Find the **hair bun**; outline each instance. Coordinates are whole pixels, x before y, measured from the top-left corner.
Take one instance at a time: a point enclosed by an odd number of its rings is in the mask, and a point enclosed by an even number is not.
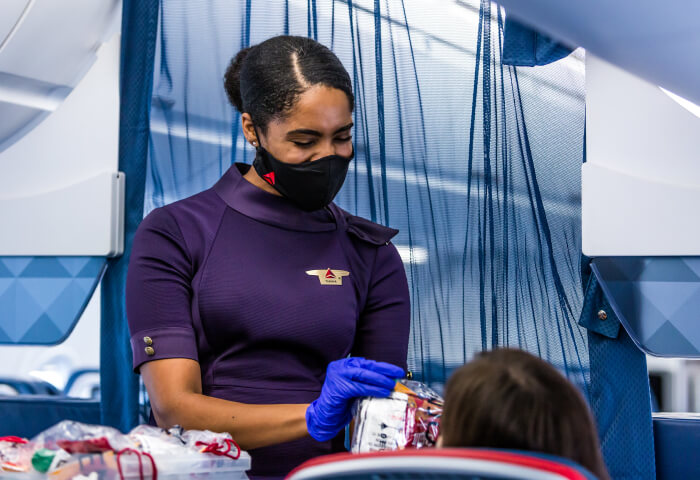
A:
[[[231,61],[224,75],[224,84],[226,93],[231,104],[241,113],[243,113],[243,107],[241,94],[240,77],[241,67],[252,47],[248,47],[239,51]]]

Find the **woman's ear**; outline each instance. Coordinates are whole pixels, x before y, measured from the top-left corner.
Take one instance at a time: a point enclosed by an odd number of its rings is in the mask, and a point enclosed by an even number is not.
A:
[[[249,113],[243,113],[241,116],[241,122],[243,133],[246,139],[250,144],[255,146],[260,145],[255,126]]]

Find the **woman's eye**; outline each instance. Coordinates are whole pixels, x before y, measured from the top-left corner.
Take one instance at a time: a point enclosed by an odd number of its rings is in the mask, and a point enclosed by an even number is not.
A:
[[[297,146],[303,148],[308,147],[314,144],[316,142],[312,141],[305,141],[307,142],[299,141],[293,141],[295,140],[291,141]],[[347,142],[352,140],[352,136],[347,136],[349,137],[341,137],[335,138],[336,143],[337,142]]]

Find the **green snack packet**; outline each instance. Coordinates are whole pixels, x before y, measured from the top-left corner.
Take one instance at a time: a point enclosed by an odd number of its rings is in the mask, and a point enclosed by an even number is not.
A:
[[[46,473],[49,469],[56,454],[56,452],[52,450],[41,448],[36,451],[32,457],[31,462],[35,470],[42,473]]]

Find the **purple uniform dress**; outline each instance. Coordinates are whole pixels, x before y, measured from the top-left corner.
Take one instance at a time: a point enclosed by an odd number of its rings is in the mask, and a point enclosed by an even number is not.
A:
[[[242,179],[249,166],[235,163],[211,189],[151,212],[142,222],[134,239],[127,280],[126,301],[135,371],[147,361],[169,358],[187,358],[199,361],[204,395],[250,404],[312,403],[320,393],[328,363],[350,355],[388,362],[406,368],[410,312],[408,287],[402,261],[395,247],[388,241],[398,232],[351,215],[332,204],[328,208],[310,213],[301,210],[286,199],[270,194]],[[342,449],[342,438],[320,443],[309,437],[252,451],[252,478],[281,477],[307,459]]]

